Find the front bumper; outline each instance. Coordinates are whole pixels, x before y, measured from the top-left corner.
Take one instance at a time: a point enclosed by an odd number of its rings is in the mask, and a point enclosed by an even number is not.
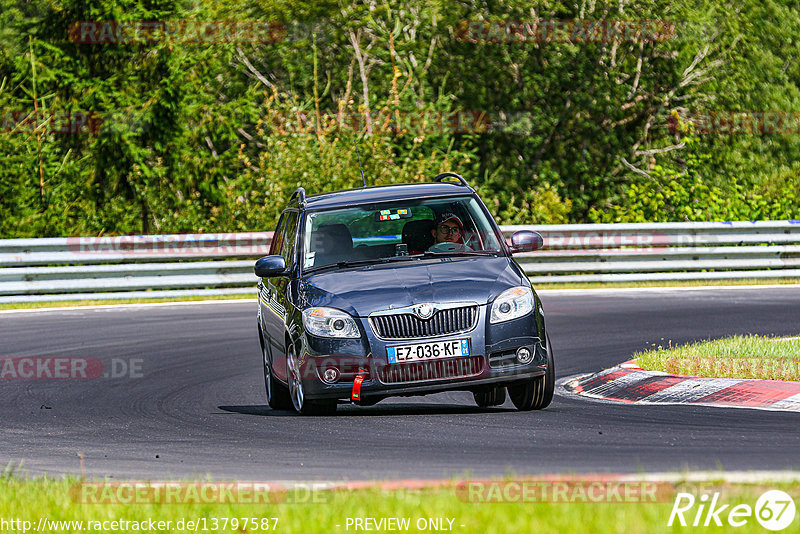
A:
[[[361,318],[362,338],[353,340],[328,339],[305,335],[301,342],[301,372],[305,394],[308,399],[350,399],[353,382],[358,373],[364,375],[361,391],[362,403],[373,401],[392,396],[410,396],[457,390],[477,390],[493,386],[504,385],[542,375],[547,371],[547,357],[543,324],[537,310],[527,316],[503,323],[487,324],[487,305],[479,307],[477,326],[470,332],[459,334],[426,338],[388,341],[377,338],[373,333],[366,318]],[[471,362],[458,363],[461,358],[436,359],[419,363],[389,364],[387,357],[387,347],[409,344],[451,340],[469,339]],[[516,361],[516,349],[526,346],[534,355],[531,362],[523,365]],[[334,367],[340,376],[333,384],[322,380],[325,370]],[[408,366],[426,366],[421,372],[416,372]],[[403,365],[403,373],[389,371]]]

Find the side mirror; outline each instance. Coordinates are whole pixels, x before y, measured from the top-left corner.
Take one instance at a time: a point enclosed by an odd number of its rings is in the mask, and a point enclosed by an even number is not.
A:
[[[254,270],[257,277],[263,278],[279,276],[285,273],[286,269],[286,264],[284,256],[279,255],[271,255],[260,258],[255,264]]]
[[[511,237],[511,253],[531,252],[541,249],[543,246],[543,238],[538,232],[523,230],[514,233]]]

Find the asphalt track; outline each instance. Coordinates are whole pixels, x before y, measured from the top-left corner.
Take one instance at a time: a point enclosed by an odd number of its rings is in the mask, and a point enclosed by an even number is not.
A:
[[[255,332],[255,302],[242,302],[0,314],[0,357],[88,357],[101,359],[109,370],[112,360],[140,360],[141,377],[99,378],[92,380],[0,380],[0,463],[23,462],[23,473],[79,473],[81,454],[87,476],[162,479],[212,475],[216,479],[269,480],[342,480],[557,473],[640,472],[715,469],[730,471],[800,469],[800,418],[799,414],[691,406],[638,406],[607,404],[558,395],[546,411],[521,413],[510,405],[488,410],[475,409],[470,393],[451,393],[425,397],[391,399],[369,408],[342,406],[334,417],[302,417],[265,407],[259,348]],[[680,343],[741,333],[788,335],[800,333],[800,286],[774,288],[542,293],[559,377],[600,370],[623,361],[650,344]]]

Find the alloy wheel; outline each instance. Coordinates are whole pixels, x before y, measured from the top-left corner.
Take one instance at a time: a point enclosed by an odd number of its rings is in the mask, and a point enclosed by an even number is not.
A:
[[[291,348],[287,348],[287,360],[289,392],[291,397],[292,403],[296,411],[301,412],[303,411],[304,403],[304,395],[299,364],[294,354],[294,350]]]

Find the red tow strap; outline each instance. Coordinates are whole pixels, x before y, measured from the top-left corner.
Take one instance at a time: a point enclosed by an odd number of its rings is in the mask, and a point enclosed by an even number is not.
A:
[[[359,367],[359,371],[357,375],[354,380],[351,396],[351,400],[354,402],[357,402],[361,400],[361,385],[368,371]]]

